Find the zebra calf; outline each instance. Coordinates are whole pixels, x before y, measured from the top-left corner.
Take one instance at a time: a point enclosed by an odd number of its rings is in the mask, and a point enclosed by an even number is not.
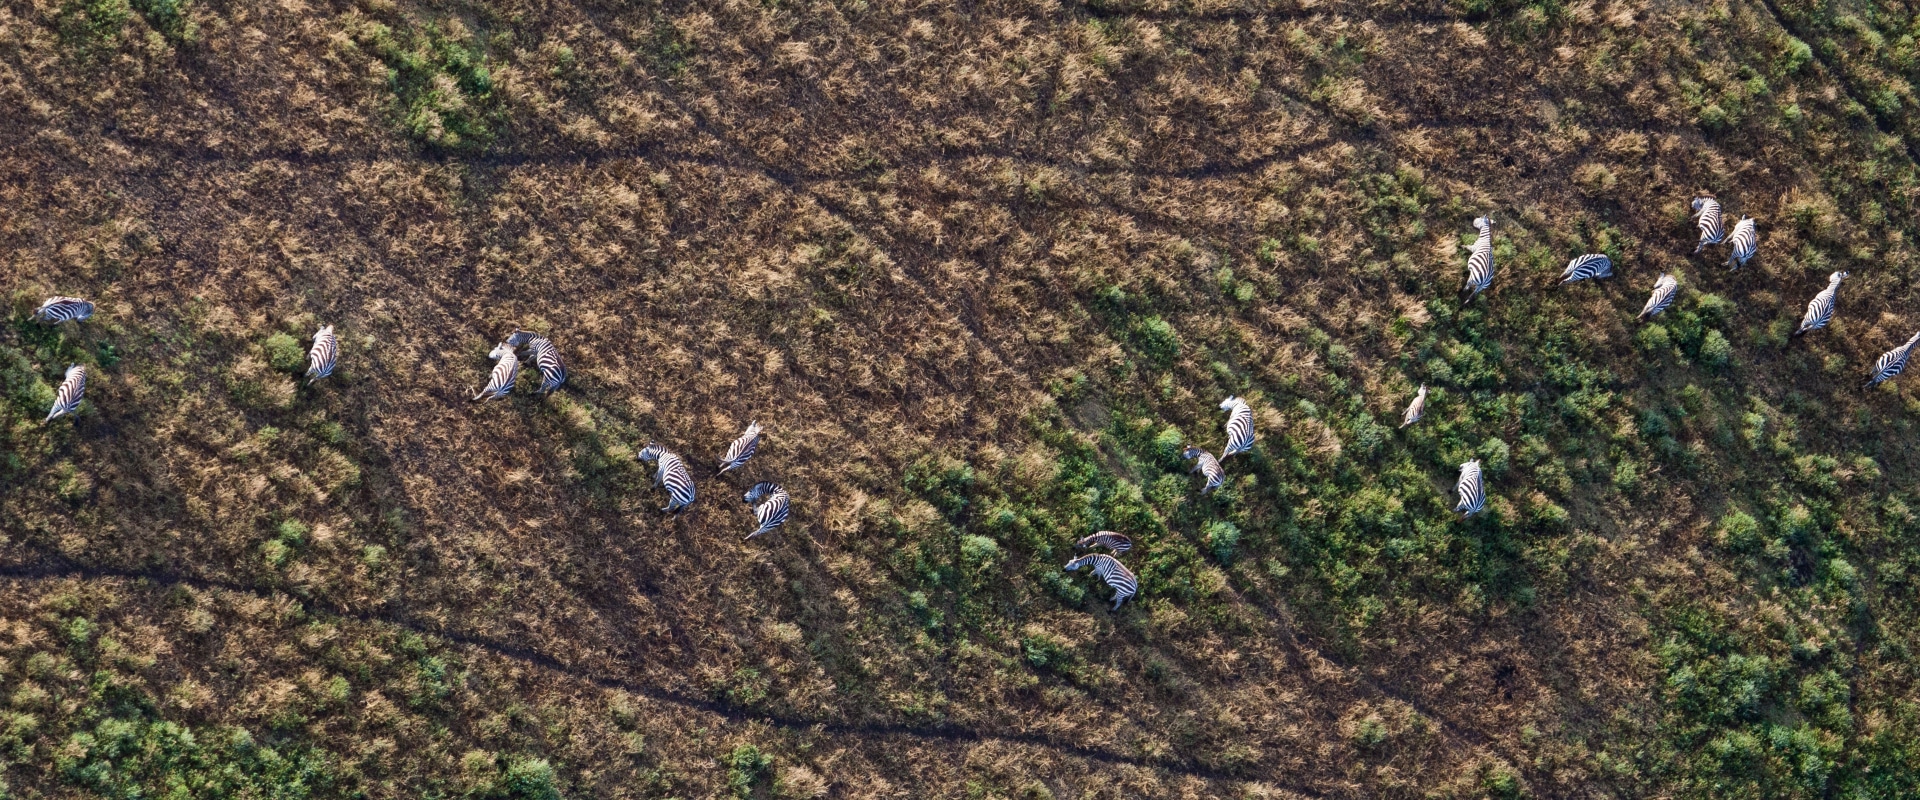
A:
[[[1744,216],[1736,224],[1731,235],[1731,251],[1726,265],[1734,269],[1742,268],[1753,257],[1757,250],[1757,237],[1756,220]]]
[[[1084,566],[1091,566],[1093,574],[1106,582],[1114,591],[1114,604],[1112,609],[1117,611],[1123,602],[1138,593],[1138,585],[1136,576],[1116,559],[1106,554],[1090,554],[1076,558],[1066,563],[1064,568],[1068,571],[1077,571]]]
[[[56,324],[69,320],[87,320],[95,310],[94,304],[83,299],[61,296],[47,298],[31,317],[35,321],[47,324]]]
[[[669,505],[662,511],[673,512],[689,507],[696,499],[695,486],[689,470],[682,459],[659,444],[649,442],[637,456],[641,461],[656,462],[655,486],[665,486],[670,498]]]
[[[1693,210],[1692,216],[1697,219],[1697,225],[1699,233],[1699,241],[1694,252],[1698,255],[1707,245],[1720,243],[1724,237],[1722,209],[1718,201],[1710,196],[1695,197],[1690,205]]]
[[[790,496],[779,484],[771,482],[759,482],[749,489],[744,496],[745,503],[749,505],[760,502],[754,513],[760,526],[747,536],[749,540],[780,527],[786,523],[790,510]]]
[[[1459,500],[1454,510],[1463,512],[1463,519],[1483,510],[1485,505],[1485,493],[1481,465],[1479,459],[1473,459],[1460,465],[1461,472],[1456,487]]]
[[[1613,265],[1609,257],[1602,254],[1585,254],[1572,260],[1562,274],[1562,285],[1578,281],[1611,277]]]
[[[1133,547],[1130,538],[1117,532],[1103,530],[1083,538],[1075,542],[1075,548],[1084,549],[1095,547],[1104,547],[1115,553],[1126,553]]]
[[[329,377],[334,371],[338,353],[338,345],[333,326],[329,324],[319,329],[313,337],[313,341],[309,353],[309,368],[306,373],[310,385],[321,378]]]
[[[85,366],[74,364],[67,368],[64,379],[56,390],[55,399],[49,414],[43,422],[44,425],[59,417],[70,414],[76,410],[83,399],[87,378]]]
[[[1878,358],[1868,381],[1863,388],[1870,388],[1900,375],[1907,366],[1910,355],[1916,344],[1920,344],[1920,333],[1917,333],[1904,344],[1885,353]]]
[[[532,363],[541,374],[542,382],[538,391],[544,395],[556,390],[564,383],[567,373],[558,349],[548,338],[533,332],[516,329],[506,340],[507,345],[517,348],[524,346],[529,349]]]
[[[501,343],[490,352],[489,357],[497,362],[490,374],[488,383],[472,400],[494,399],[507,396],[513,388],[518,372],[519,360],[513,347],[506,343]]]
[[[729,444],[720,462],[718,475],[742,466],[756,453],[762,429],[755,421],[749,424],[741,436]]]
[[[1416,396],[1406,409],[1403,416],[1403,424],[1399,427],[1403,429],[1419,421],[1423,415],[1428,393],[1427,387],[1423,384],[1418,389]]]
[[[1797,337],[1811,331],[1826,327],[1830,322],[1834,312],[1837,298],[1837,290],[1842,282],[1849,277],[1849,272],[1837,271],[1830,274],[1827,287],[1816,295],[1808,305],[1807,310],[1798,328],[1791,335]]]
[[[1223,469],[1218,460],[1211,454],[1195,446],[1188,446],[1182,452],[1182,459],[1198,459],[1196,464],[1190,472],[1198,472],[1202,474],[1206,481],[1202,491],[1203,495],[1210,493],[1224,483],[1225,478]]]
[[[1478,237],[1471,248],[1467,266],[1467,276],[1464,291],[1468,294],[1463,301],[1463,305],[1467,304],[1476,296],[1490,287],[1494,277],[1494,268],[1491,231],[1492,221],[1489,217],[1479,217],[1474,220],[1473,225],[1478,231]]]
[[[1676,278],[1670,274],[1662,274],[1654,286],[1650,297],[1637,319],[1644,321],[1652,316],[1656,316],[1668,309],[1674,301],[1677,295],[1678,283]]]
[[[1253,415],[1250,407],[1244,400],[1231,396],[1220,404],[1219,409],[1229,411],[1229,417],[1226,424],[1227,443],[1220,458],[1224,459],[1238,453],[1250,451],[1254,441]]]

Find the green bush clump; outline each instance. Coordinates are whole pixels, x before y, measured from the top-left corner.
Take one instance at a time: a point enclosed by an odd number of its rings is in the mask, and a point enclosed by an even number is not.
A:
[[[1702,362],[1710,366],[1719,367],[1725,366],[1729,363],[1732,352],[1731,345],[1724,335],[1718,330],[1709,330],[1706,335],[1700,347],[1700,355]]]
[[[1231,522],[1219,520],[1210,523],[1206,526],[1204,534],[1208,547],[1217,559],[1223,563],[1231,563],[1241,536],[1240,529]]]
[[[282,332],[273,334],[262,345],[269,364],[275,370],[291,372],[304,370],[306,355],[298,341],[292,335]]]
[[[457,30],[450,32],[433,25],[390,25],[370,23],[355,32],[354,40],[388,67],[388,85],[394,96],[401,128],[430,147],[451,150],[481,149],[493,140],[500,115],[488,59],[479,44]]]

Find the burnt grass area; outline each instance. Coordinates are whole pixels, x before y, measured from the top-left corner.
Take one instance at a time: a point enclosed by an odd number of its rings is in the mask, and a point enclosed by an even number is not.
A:
[[[1911,376],[1862,390],[1875,358],[1920,330],[1915,274],[1920,13],[1892,2],[1014,2],[459,0],[23,0],[0,9],[0,798],[266,798],[1888,798],[1920,796],[1920,392]],[[569,360],[565,389],[475,404],[493,345],[518,327],[549,335]],[[1141,593],[1116,612],[1098,580],[1060,569],[1082,535],[1125,531]],[[1759,256],[1735,271],[1722,244],[1696,256],[1688,200],[1705,193],[1760,224]],[[1205,496],[1181,448],[1221,449],[1227,395],[1249,400],[1260,439]],[[674,516],[637,453],[654,441],[687,458],[700,499]],[[1461,304],[1472,219],[1494,219],[1494,288]],[[793,519],[760,539],[741,493],[767,479],[793,494]],[[1487,511],[1464,521],[1452,510],[1458,464],[1477,457],[1486,471]],[[309,336],[326,323],[339,333],[339,369],[310,387],[302,376]],[[92,375],[79,413],[41,425],[64,369],[78,362]],[[1833,325],[1792,338],[1807,300],[1846,270]],[[49,328],[28,318],[52,294],[91,299],[94,318]],[[748,466],[717,476],[720,452],[753,419],[768,432]],[[1563,266],[1583,252],[1609,255],[1613,277],[1559,286]],[[1669,312],[1636,322],[1655,279],[1670,272],[1682,288]],[[1418,386],[1430,389],[1425,420],[1398,428]]]

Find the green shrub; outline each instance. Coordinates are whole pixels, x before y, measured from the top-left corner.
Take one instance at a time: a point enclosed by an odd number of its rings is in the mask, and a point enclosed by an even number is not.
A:
[[[1642,350],[1652,354],[1663,354],[1672,351],[1672,341],[1667,328],[1659,324],[1648,324],[1637,333],[1635,339]]]
[[[1727,365],[1730,360],[1732,352],[1731,345],[1723,334],[1718,330],[1709,330],[1706,335],[1700,347],[1700,355],[1702,362],[1710,366],[1719,367]]]
[[[1181,346],[1179,337],[1173,326],[1160,316],[1154,315],[1145,318],[1135,325],[1132,332],[1132,339],[1135,346],[1148,360],[1158,366],[1165,367],[1170,365],[1180,356]]]
[[[1765,543],[1757,520],[1743,511],[1736,509],[1729,512],[1721,518],[1717,530],[1717,540],[1725,547],[1735,552],[1750,553],[1757,552]]]
[[[306,355],[299,343],[293,336],[283,332],[273,334],[263,344],[264,352],[270,366],[276,370],[290,372],[303,371],[306,363]]]
[[[1239,528],[1231,522],[1221,520],[1209,523],[1206,527],[1204,535],[1209,548],[1218,560],[1224,563],[1230,563],[1240,540],[1241,533]]]
[[[748,744],[737,747],[722,760],[728,771],[728,788],[735,797],[746,798],[752,794],[754,786],[771,773],[774,760],[753,745]]]

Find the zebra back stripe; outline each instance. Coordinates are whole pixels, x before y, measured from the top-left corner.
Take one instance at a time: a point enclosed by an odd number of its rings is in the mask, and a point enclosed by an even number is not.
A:
[[[753,486],[745,495],[745,502],[750,504],[766,498],[754,511],[759,527],[745,538],[750,539],[771,531],[784,525],[790,512],[790,495],[779,485],[772,482],[762,482]]]
[[[1224,471],[1219,462],[1213,455],[1196,447],[1188,447],[1183,453],[1183,458],[1192,459],[1198,459],[1196,465],[1190,472],[1199,472],[1205,477],[1206,482],[1202,490],[1203,495],[1211,492],[1223,484],[1225,479]]]
[[[1799,328],[1794,332],[1795,336],[1826,327],[1830,322],[1834,312],[1837,298],[1837,291],[1842,281],[1849,277],[1849,272],[1840,271],[1830,274],[1828,286],[1811,300]]]
[[[1130,538],[1122,534],[1111,531],[1101,531],[1078,540],[1075,544],[1076,548],[1104,547],[1115,553],[1126,553],[1133,547]]]
[[[1585,254],[1572,260],[1562,275],[1564,284],[1582,280],[1612,277],[1612,263],[1609,257],[1603,254]]]
[[[761,428],[755,421],[750,423],[741,436],[729,444],[720,462],[719,474],[742,466],[756,453],[760,438]]]
[[[511,392],[518,372],[519,360],[512,347],[502,342],[490,353],[490,357],[498,361],[492,370],[487,384],[472,400],[492,399],[505,396]]]
[[[695,486],[690,472],[681,458],[657,443],[649,443],[638,456],[642,460],[657,461],[655,486],[665,486],[671,502],[662,511],[678,511],[691,505],[696,499]]]
[[[61,384],[56,390],[56,396],[48,417],[44,420],[43,424],[61,416],[69,414],[76,410],[83,398],[87,379],[86,367],[76,364],[70,365]]]
[[[1877,359],[1873,372],[1865,386],[1869,388],[1891,379],[1901,374],[1907,366],[1911,352],[1917,343],[1920,343],[1920,333],[1917,333],[1904,344],[1885,353]]]
[[[1698,197],[1693,200],[1691,205],[1698,222],[1699,242],[1694,253],[1698,254],[1707,245],[1720,243],[1724,237],[1721,205],[1712,197]]]
[[[1755,219],[1744,217],[1735,226],[1731,239],[1732,246],[1727,265],[1735,269],[1745,266],[1757,251],[1757,232]]]
[[[309,385],[321,378],[330,376],[335,368],[338,351],[338,344],[332,325],[326,325],[315,333],[309,355],[309,368],[306,374],[309,379]]]
[[[69,320],[84,320],[90,317],[94,310],[94,305],[82,299],[62,296],[47,298],[34,313],[31,319],[48,324],[56,324]]]
[[[1488,217],[1475,218],[1473,225],[1480,233],[1471,249],[1467,267],[1467,277],[1465,289],[1468,293],[1467,302],[1475,296],[1490,287],[1494,276],[1494,268],[1492,248],[1491,221]]]
[[[1483,510],[1485,503],[1484,484],[1479,459],[1462,463],[1460,476],[1456,486],[1459,500],[1454,510],[1464,512],[1464,516],[1470,516]]]
[[[1676,298],[1678,285],[1677,280],[1670,274],[1663,274],[1656,282],[1649,299],[1638,318],[1644,320],[1652,316],[1656,316],[1669,308]]]
[[[1085,566],[1091,566],[1093,574],[1107,583],[1114,591],[1114,610],[1118,609],[1124,601],[1136,595],[1138,591],[1137,577],[1114,557],[1104,554],[1090,554],[1073,559],[1064,566],[1067,571],[1076,571]]]
[[[1244,400],[1231,396],[1221,403],[1220,408],[1229,411],[1229,417],[1226,425],[1227,443],[1220,458],[1224,459],[1235,454],[1251,450],[1254,440],[1254,428],[1251,408]]]
[[[1423,417],[1428,392],[1427,388],[1423,383],[1419,388],[1416,396],[1407,408],[1403,416],[1403,429],[1419,421]]]

